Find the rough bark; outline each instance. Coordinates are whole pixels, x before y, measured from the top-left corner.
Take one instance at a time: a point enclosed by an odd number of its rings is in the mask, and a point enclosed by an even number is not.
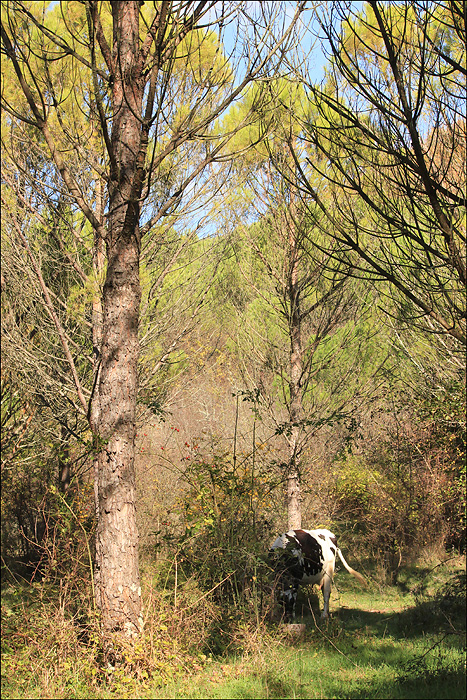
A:
[[[106,243],[108,265],[103,293],[103,320],[100,364],[97,391],[96,430],[101,449],[98,460],[98,524],[96,538],[96,599],[101,612],[104,630],[137,633],[141,625],[141,593],[138,562],[138,535],[136,521],[134,462],[135,418],[137,387],[137,364],[139,353],[138,324],[141,293],[139,274],[140,242],[138,200],[142,189],[134,186],[140,141],[140,122],[136,115],[141,114],[143,82],[138,72],[139,46],[139,3],[114,2],[112,6],[114,39],[112,109],[114,117],[111,138],[113,156],[109,188],[109,222]]]

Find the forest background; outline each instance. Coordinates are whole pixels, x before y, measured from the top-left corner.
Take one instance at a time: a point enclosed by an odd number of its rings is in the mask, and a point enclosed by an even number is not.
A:
[[[182,581],[189,608],[207,596],[220,607],[200,627],[218,626],[215,646],[229,645],[220,631],[232,608],[260,618],[267,606],[265,553],[274,536],[290,527],[329,527],[379,582],[396,583],[401,570],[424,552],[465,552],[465,9],[460,2],[424,3],[111,3],[2,2],[2,577],[58,589],[67,612],[114,664],[122,657],[114,632],[133,638],[142,635],[141,572],[154,571],[176,596]],[[326,56],[324,78],[316,82],[311,55],[318,43]]]

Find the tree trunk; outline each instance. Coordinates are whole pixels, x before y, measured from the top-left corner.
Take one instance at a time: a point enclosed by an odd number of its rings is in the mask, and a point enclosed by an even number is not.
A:
[[[287,478],[287,509],[288,529],[301,529],[301,510],[300,487],[300,479],[297,466],[293,472],[294,465],[289,463],[289,466]]]
[[[288,290],[290,314],[289,319],[290,354],[290,373],[289,388],[290,392],[289,419],[291,427],[291,433],[289,441],[289,458],[287,480],[287,495],[288,529],[301,529],[301,508],[299,462],[300,456],[300,435],[301,429],[300,422],[303,417],[303,411],[301,389],[303,365],[301,330],[300,292],[298,275],[299,269],[299,255],[297,247],[297,238],[294,229],[294,216],[290,222],[289,244],[290,266],[289,271]]]
[[[287,499],[288,525],[289,529],[301,529],[301,507],[299,467],[300,449],[299,438],[301,429],[299,423],[302,417],[301,385],[302,365],[301,340],[299,310],[299,297],[296,293],[291,315],[290,336],[291,345],[290,354],[290,395],[289,418],[291,426],[291,433],[289,441],[289,458],[287,480]]]
[[[67,429],[62,424],[61,429],[58,464],[59,474],[59,488],[62,492],[66,492],[70,485],[72,476],[71,471],[69,443],[69,435]]]
[[[112,104],[111,165],[109,189],[109,209],[106,245],[108,266],[103,294],[103,321],[96,415],[99,445],[97,497],[99,514],[96,538],[96,600],[102,616],[103,631],[108,632],[121,631],[130,637],[141,630],[141,595],[138,560],[138,535],[136,523],[134,454],[137,383],[137,364],[139,353],[138,326],[141,291],[139,276],[140,242],[139,219],[139,197],[142,189],[135,186],[141,129],[137,115],[141,115],[143,83],[138,71],[139,47],[139,2],[113,2],[112,6],[114,39]]]

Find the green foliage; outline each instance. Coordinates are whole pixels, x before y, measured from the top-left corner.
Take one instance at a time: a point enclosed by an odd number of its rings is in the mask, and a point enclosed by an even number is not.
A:
[[[3,692],[12,697],[32,694],[45,695],[47,686],[52,687],[56,684],[62,689],[63,697],[86,697],[85,691],[92,683],[94,674],[96,645],[83,626],[80,630],[79,621],[86,619],[86,612],[90,602],[83,587],[79,601],[75,599],[77,589],[70,595],[70,579],[57,589],[48,584],[37,582],[29,586],[13,583],[6,587],[2,595],[2,664]],[[73,696],[73,688],[77,694]]]
[[[418,417],[422,426],[421,448],[425,453],[428,466],[439,475],[443,491],[441,507],[448,530],[446,544],[465,550],[466,504],[466,426],[465,419],[466,385],[463,377],[459,380],[450,380],[422,400],[418,409]]]
[[[280,201],[271,204],[267,214],[246,230],[237,232],[234,248],[237,266],[229,275],[233,290],[225,299],[233,348],[241,364],[244,379],[249,388],[262,386],[265,402],[277,423],[283,424],[290,399],[291,365],[291,336],[300,333],[302,375],[300,381],[300,392],[303,411],[302,426],[318,427],[336,419],[336,414],[352,413],[357,395],[361,398],[363,386],[369,395],[374,384],[373,377],[386,361],[389,353],[388,339],[382,327],[375,306],[379,298],[364,282],[352,278],[346,266],[335,262],[333,271],[321,273],[327,255],[313,251],[311,241],[326,248],[333,242],[314,227],[306,218],[288,220],[285,193]],[[291,259],[297,255],[296,285],[299,295],[290,287]],[[300,322],[292,321],[297,299],[299,299]]]
[[[466,570],[454,570],[446,575],[445,571],[439,571],[443,564],[439,564],[432,567],[412,589],[416,604],[412,612],[412,618],[415,625],[420,625],[429,617],[433,625],[437,625],[440,631],[460,633],[465,630],[466,622],[465,614],[466,600]]]
[[[301,260],[303,359],[310,373],[302,380],[304,417],[299,423],[318,443],[348,441],[329,470],[326,452],[318,473],[310,443],[307,492],[325,491],[327,508],[350,541],[355,531],[361,555],[377,561],[375,578],[400,582],[400,609],[395,614],[390,593],[383,587],[351,600],[342,583],[342,600],[350,602],[326,630],[308,629],[305,647],[295,651],[264,624],[270,602],[265,554],[281,510],[272,497],[280,479],[278,462],[260,458],[261,444],[254,443],[250,451],[190,439],[183,454],[183,477],[188,486],[175,494],[184,533],[169,530],[155,561],[143,562],[146,630],[138,644],[120,649],[116,668],[105,667],[92,600],[93,492],[86,473],[93,450],[73,401],[74,389],[38,285],[31,285],[30,265],[8,214],[2,230],[3,342],[7,345],[8,381],[2,381],[2,574],[9,581],[2,602],[4,696],[107,697],[157,695],[169,680],[180,678],[184,692],[187,672],[206,671],[186,695],[258,697],[310,696],[349,697],[464,697],[458,620],[463,620],[464,574],[409,586],[406,564],[422,547],[465,550],[465,382],[458,380],[459,348],[448,338],[420,332],[415,304],[382,284],[370,292],[357,256],[336,244],[324,216],[312,203],[301,219],[300,237],[293,245]],[[286,215],[290,187],[272,170],[266,179],[275,188],[268,212],[226,246],[223,228],[215,239],[199,239],[169,216],[143,243],[139,404],[162,420],[181,373],[198,372],[225,340],[238,399],[250,403],[255,420],[265,422],[266,407],[271,410],[273,430],[287,442],[294,424],[285,419],[290,398],[289,335],[293,304],[281,291],[291,260],[289,229],[274,225]],[[386,187],[381,174],[394,171],[389,154],[399,147],[397,129],[378,126],[376,113],[356,115],[341,97],[331,97],[337,84],[329,80],[310,128],[335,162],[326,171],[333,177],[320,200],[341,221],[343,205],[362,250],[385,263],[396,278],[423,291],[441,313],[461,308],[463,300],[428,202],[404,201],[396,190],[405,183],[417,193],[419,175],[401,169],[395,189]],[[92,266],[92,231],[60,197],[42,205],[55,177],[41,134],[3,114],[6,201],[27,235],[68,337],[83,386],[92,388],[90,321],[93,303],[100,298],[105,265],[97,273]],[[252,182],[230,182],[222,204],[238,218],[255,200],[255,187],[269,157],[289,168],[283,137],[298,137],[315,105],[304,104],[303,85],[279,80],[250,90],[220,123],[206,124],[204,138],[230,130],[255,111],[256,117],[229,143],[229,149],[246,147],[270,130],[269,139],[236,160],[232,173],[255,173]],[[39,66],[38,55],[52,44],[31,24],[17,25],[19,40],[29,32],[35,89],[56,87],[60,109],[51,111],[48,125],[88,201],[100,199],[98,179],[107,162],[94,121],[84,110],[92,91],[90,70],[70,57],[48,61],[49,79]],[[214,89],[212,104],[219,103],[234,77],[214,34],[194,32],[178,48],[167,89],[176,95],[150,144],[156,158],[178,129],[190,128],[212,105],[199,106],[207,73]],[[343,34],[344,64],[356,60],[379,78],[386,100],[394,88],[370,11]],[[199,155],[193,141],[159,165],[143,208],[145,222],[175,193]],[[426,36],[452,61],[464,64],[462,48],[446,8],[436,7]],[[70,41],[70,29],[86,36],[84,6],[71,3],[65,22],[58,5],[46,13],[49,25]],[[392,16],[392,31],[406,59],[418,30],[410,6],[405,26],[395,4],[384,9]],[[436,156],[429,169],[456,182],[457,155],[446,160],[442,130],[431,137]],[[300,155],[309,182],[317,190],[325,184],[311,134]],[[371,206],[334,188],[357,174],[376,207],[386,207],[386,224]],[[2,62],[3,89],[13,110],[30,113],[14,84],[11,65]],[[256,665],[215,664],[208,655],[229,651],[254,657]],[[37,181],[40,223],[16,197]],[[441,254],[437,264],[422,268],[424,246],[403,235],[405,226]],[[56,475],[64,462],[73,466],[75,477],[65,493]],[[441,90],[447,75],[426,77],[432,97]],[[326,298],[321,312],[314,307],[336,283],[346,295]],[[381,329],[376,306],[390,313],[390,333]],[[110,13],[106,3],[102,10],[103,33],[110,38]],[[377,412],[364,411],[376,388],[379,392]],[[452,211],[460,231],[465,230],[465,213]],[[18,573],[34,583],[30,587],[15,585]],[[359,428],[372,434],[368,444],[359,443]],[[426,118],[434,102],[428,99],[419,113]],[[209,258],[214,243],[227,254]],[[33,14],[41,16],[41,3],[28,3]],[[89,155],[81,161],[78,147],[85,142]],[[152,10],[148,3],[140,9],[148,23]],[[200,342],[189,338],[197,322]],[[12,339],[21,340],[22,355],[17,354]],[[400,153],[412,156],[408,141]],[[215,328],[216,340],[203,332]],[[387,138],[388,153],[378,147]],[[390,353],[392,378],[385,361]],[[312,160],[318,171],[306,170]]]
[[[249,171],[253,173],[262,167],[273,155],[280,158],[284,150],[284,141],[291,138],[301,130],[302,121],[307,118],[312,108],[306,97],[301,83],[283,78],[276,78],[264,84],[255,84],[247,90],[241,102],[230,109],[222,123],[222,130],[229,131],[242,126],[229,144],[229,150],[241,153],[241,157],[235,159],[234,164],[239,173]],[[248,199],[253,193],[242,183],[242,190]],[[254,114],[254,119],[250,118],[250,113]]]
[[[358,267],[372,272],[379,286],[384,277],[391,285],[405,324],[425,328],[433,340],[433,329],[456,340],[458,351],[465,342],[465,307],[464,303],[465,257],[464,192],[465,188],[465,134],[457,116],[464,97],[465,54],[460,56],[461,47],[465,42],[465,23],[459,21],[463,13],[456,2],[445,7],[417,2],[374,4],[351,8],[344,2],[335,2],[332,14],[318,10],[317,17],[331,45],[332,60],[326,86],[317,87],[310,76],[303,76],[320,117],[308,125],[309,133],[300,148],[320,155],[309,164],[322,178],[322,187],[313,191],[302,176],[302,182],[314,200],[332,189],[339,209],[338,217],[329,209],[329,232],[345,241],[359,257]],[[452,254],[445,256],[447,240]]]

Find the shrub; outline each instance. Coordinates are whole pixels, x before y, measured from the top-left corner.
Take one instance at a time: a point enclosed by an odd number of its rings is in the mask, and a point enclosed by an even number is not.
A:
[[[448,547],[454,547],[461,551],[465,550],[465,429],[462,416],[450,405],[455,402],[442,394],[436,403],[424,401],[416,414],[399,423],[380,436],[372,446],[355,455],[347,454],[334,464],[331,497],[337,507],[336,518],[354,523],[358,521],[358,532],[365,537],[367,548],[386,577],[395,582],[402,559],[409,553],[428,547],[443,551]]]
[[[209,453],[188,446],[190,459],[186,460],[184,477],[189,486],[182,495],[178,506],[184,526],[183,534],[170,537],[170,550],[177,555],[178,575],[187,580],[193,576],[204,592],[211,591],[212,599],[221,605],[223,618],[220,627],[225,631],[238,613],[249,615],[258,622],[263,616],[270,602],[270,596],[267,585],[269,569],[263,558],[269,544],[272,513],[272,502],[268,495],[270,486],[268,473],[259,469],[251,456],[233,455],[220,450]],[[222,646],[223,642],[218,639],[215,646]],[[174,565],[170,576],[174,576]]]

